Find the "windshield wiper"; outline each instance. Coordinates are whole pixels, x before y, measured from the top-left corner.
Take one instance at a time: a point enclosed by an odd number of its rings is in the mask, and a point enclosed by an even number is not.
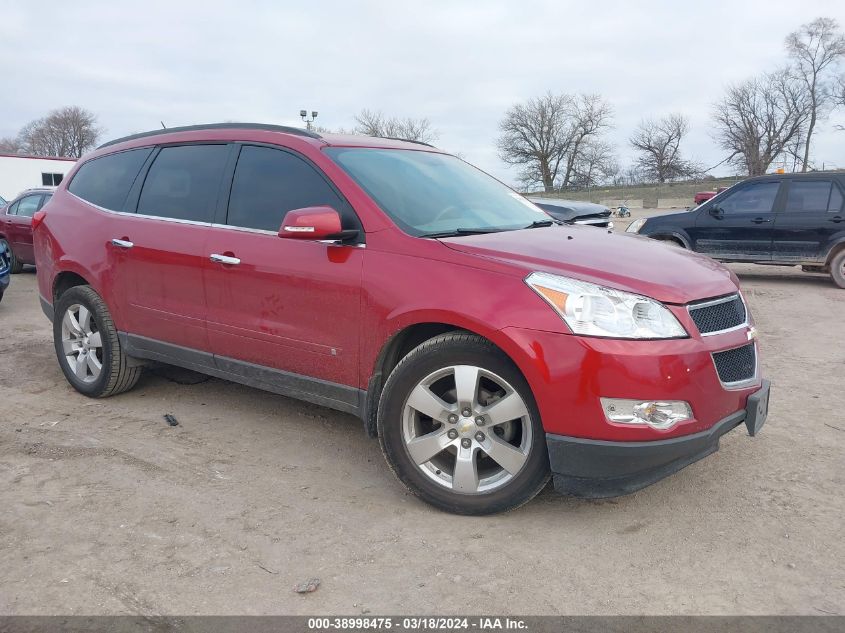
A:
[[[552,219],[548,219],[546,220],[540,220],[534,221],[530,224],[523,228],[527,229],[549,227],[555,225],[559,225],[563,223],[559,221]]]
[[[464,235],[471,235],[493,233],[505,231],[509,229],[491,227],[489,228],[457,228],[452,230],[440,232],[426,233],[418,236],[424,238],[433,238],[452,237]]]

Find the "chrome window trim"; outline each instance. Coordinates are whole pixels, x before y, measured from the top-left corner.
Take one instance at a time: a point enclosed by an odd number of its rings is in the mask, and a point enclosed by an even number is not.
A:
[[[67,191],[69,195],[86,204],[100,211],[107,213],[121,216],[134,217],[157,220],[175,223],[202,226],[208,227],[212,226],[212,222],[205,222],[176,218],[172,218],[165,216],[157,216],[139,213],[131,212],[118,211],[105,208],[82,198],[71,192]]]
[[[716,305],[733,301],[737,298],[741,301],[745,310],[745,318],[743,322],[736,326],[727,329],[714,331],[714,332],[703,333],[699,330],[699,334],[702,338],[736,331],[750,326],[748,307],[741,292],[738,292],[727,296],[712,300],[705,301],[687,304],[686,309],[697,330],[699,328],[692,317],[692,311]]]
[[[175,223],[238,231],[263,235],[278,236],[278,232],[210,222],[204,222],[144,214],[111,210],[100,206],[86,200],[68,191],[67,193],[82,202],[100,211],[107,213],[121,216],[136,217]],[[360,248],[366,248],[366,243],[354,244],[344,244],[335,240],[302,240],[300,241],[336,246],[342,246]]]
[[[716,353],[726,352],[746,347],[748,343],[734,347],[716,351],[710,353],[713,364],[714,370],[720,383],[725,390],[737,390],[746,388],[756,384],[759,380],[758,346],[756,340],[752,343],[754,354],[754,371],[752,377],[743,380],[730,382],[725,382],[721,380],[714,356]]]

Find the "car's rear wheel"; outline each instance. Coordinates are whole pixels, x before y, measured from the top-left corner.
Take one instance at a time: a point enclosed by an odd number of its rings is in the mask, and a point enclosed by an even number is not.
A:
[[[10,273],[15,274],[20,273],[23,269],[23,264],[15,255],[8,241],[4,239],[0,239],[0,244],[4,245],[9,256],[10,264]]]
[[[550,477],[545,436],[533,396],[522,374],[502,352],[483,338],[466,333],[447,333],[425,342],[408,354],[391,373],[383,390],[378,413],[378,429],[382,450],[394,473],[411,491],[438,508],[461,514],[481,515],[511,510],[527,502],[541,490]]]
[[[54,344],[60,366],[68,381],[75,389],[86,396],[99,398],[114,395],[132,388],[138,382],[142,368],[122,351],[113,320],[103,299],[89,286],[76,286],[63,293],[56,303],[53,326]]]
[[[845,289],[845,248],[837,254],[834,257],[831,261],[830,268],[830,275],[836,285],[841,288]]]

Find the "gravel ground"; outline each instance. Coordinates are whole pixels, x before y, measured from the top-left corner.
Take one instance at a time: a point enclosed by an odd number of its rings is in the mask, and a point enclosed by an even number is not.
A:
[[[133,392],[102,401],[86,399],[67,386],[54,357],[50,326],[39,310],[34,272],[17,275],[0,307],[0,408],[0,614],[355,614],[368,613],[627,614],[840,614],[845,600],[844,480],[845,412],[845,294],[823,276],[802,274],[798,269],[736,266],[760,330],[764,373],[773,383],[770,417],[760,436],[752,439],[740,428],[724,437],[720,451],[656,485],[624,498],[594,502],[561,497],[548,489],[526,507],[506,515],[481,518],[458,517],[435,511],[404,491],[383,462],[377,442],[368,439],[354,417],[215,379],[179,385],[191,376],[175,371],[148,372]],[[322,581],[317,591],[299,596],[291,588],[314,577]],[[170,428],[161,416],[171,412],[180,424]]]

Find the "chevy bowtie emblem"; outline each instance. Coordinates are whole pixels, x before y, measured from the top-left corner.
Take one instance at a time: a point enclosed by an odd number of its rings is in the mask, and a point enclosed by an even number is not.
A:
[[[758,338],[758,331],[756,327],[750,326],[747,332],[747,340],[750,341],[754,340],[754,339]]]

